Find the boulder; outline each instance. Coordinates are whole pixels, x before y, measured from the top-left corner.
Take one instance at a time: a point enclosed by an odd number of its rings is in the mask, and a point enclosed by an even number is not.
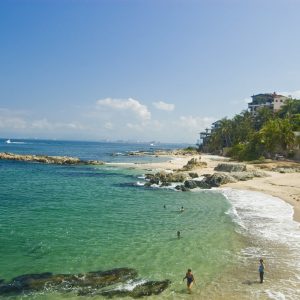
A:
[[[199,160],[195,158],[190,159],[185,166],[182,167],[181,171],[189,171],[194,169],[198,167],[205,168],[203,167],[207,167],[207,163],[205,162],[201,162],[201,160],[200,162],[201,156]]]
[[[191,180],[187,180],[184,182],[184,186],[189,189],[193,189],[198,187],[196,181]]]
[[[191,190],[183,185],[178,185],[174,188],[177,190],[185,192]]]
[[[211,186],[204,180],[206,179],[199,181],[195,181],[195,184],[196,182],[198,188],[205,189],[211,189]]]
[[[69,291],[75,288],[88,287],[96,289],[101,288],[121,282],[124,282],[131,279],[135,279],[137,276],[137,271],[130,268],[119,268],[111,270],[91,272],[80,274],[53,274],[49,272],[37,274],[27,274],[16,277],[6,284],[0,285],[0,295],[13,294],[20,294],[29,291],[29,292],[42,290],[46,287],[50,286],[54,289],[58,290]]]
[[[230,183],[238,181],[233,177],[227,174],[223,173],[216,173],[212,174],[206,175],[205,176],[204,182],[210,186],[211,187],[218,187],[224,184],[229,183]]]
[[[145,296],[158,295],[164,291],[166,289],[167,289],[171,282],[170,280],[165,280],[161,281],[148,281],[144,283],[138,285],[132,290],[128,290],[116,289],[102,292],[94,294],[92,295],[99,295],[104,296],[110,298],[116,297],[119,298],[124,297],[141,298]]]
[[[163,172],[159,172],[155,174],[146,174],[145,177],[147,181],[151,183],[149,184],[157,184],[157,185],[161,183],[163,185],[167,185],[168,183],[175,182],[183,182],[186,180],[187,176],[186,174],[178,172],[171,173]]]
[[[157,295],[161,293],[166,289],[167,289],[171,282],[169,281],[171,280],[165,280],[161,281],[149,281],[143,284],[139,285],[133,289],[133,290],[130,294],[131,297],[136,298],[140,298],[144,296]]]
[[[197,178],[200,176],[198,174],[194,172],[191,172],[187,174],[192,178]]]
[[[237,163],[219,163],[214,169],[215,171],[226,172],[243,172],[247,170],[247,168],[245,164]]]

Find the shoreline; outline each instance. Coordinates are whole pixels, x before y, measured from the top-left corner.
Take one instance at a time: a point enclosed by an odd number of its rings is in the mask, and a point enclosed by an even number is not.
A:
[[[221,186],[221,188],[228,187],[235,189],[242,190],[256,191],[279,198],[291,205],[294,211],[293,220],[300,223],[300,172],[282,173],[275,171],[271,171],[271,168],[285,166],[296,167],[294,166],[300,167],[300,163],[293,162],[273,161],[269,163],[255,164],[244,163],[249,170],[256,170],[263,171],[269,176],[267,177],[254,178],[246,181],[241,181],[234,183],[228,183]],[[191,171],[196,173],[200,176],[204,174],[214,174],[214,168],[220,163],[229,162],[228,158],[219,156],[204,154],[200,154],[198,155],[160,155],[170,158],[168,161],[155,163],[134,163],[134,168],[145,170],[160,171],[166,171],[179,170],[192,158],[197,158],[201,157],[201,162],[206,162],[208,167],[196,167]]]

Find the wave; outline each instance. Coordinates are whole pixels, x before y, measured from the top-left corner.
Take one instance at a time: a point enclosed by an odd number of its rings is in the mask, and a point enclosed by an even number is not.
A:
[[[299,285],[300,269],[300,227],[299,223],[293,220],[293,210],[292,206],[279,198],[257,192],[228,189],[220,189],[221,193],[227,198],[231,206],[227,213],[237,225],[236,230],[251,239],[251,245],[241,250],[240,254],[240,258],[253,260],[256,261],[260,258],[266,258],[268,268],[266,273],[270,273],[276,269],[283,273],[279,282],[270,286],[264,291],[267,295],[269,299],[300,299],[300,289]]]
[[[246,230],[248,235],[259,236],[271,241],[279,241],[288,244],[293,247],[294,245],[298,243],[300,249],[300,240],[299,223],[293,220],[293,209],[291,205],[276,197],[257,192],[228,189],[221,189],[221,191],[228,200],[232,206],[228,213],[232,216],[234,222]]]

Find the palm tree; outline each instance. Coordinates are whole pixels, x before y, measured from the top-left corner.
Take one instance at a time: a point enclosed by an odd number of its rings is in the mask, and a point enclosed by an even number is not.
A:
[[[260,131],[261,140],[264,145],[266,151],[271,156],[277,152],[275,151],[282,151],[286,153],[288,149],[292,148],[295,143],[295,136],[293,132],[291,124],[287,118],[285,119],[276,118],[269,121],[264,125]]]

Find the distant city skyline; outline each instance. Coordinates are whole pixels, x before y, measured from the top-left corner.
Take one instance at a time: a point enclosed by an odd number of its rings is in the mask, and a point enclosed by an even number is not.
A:
[[[215,121],[225,117],[230,118],[246,109],[252,95],[262,93],[275,93],[300,99],[300,47],[298,17],[300,1],[288,0],[205,0],[201,1],[191,0],[141,1],[51,0],[1,0],[0,8],[0,138],[29,138],[71,140],[111,140],[152,141],[195,144],[201,132]]]

